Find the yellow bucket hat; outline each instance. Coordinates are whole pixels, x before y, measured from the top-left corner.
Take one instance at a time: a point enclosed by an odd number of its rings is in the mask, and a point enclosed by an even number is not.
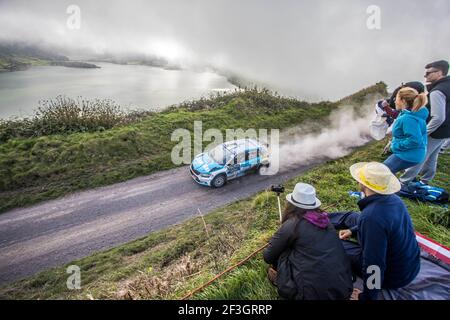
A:
[[[350,173],[354,179],[368,188],[379,194],[387,195],[396,193],[401,190],[401,185],[397,177],[393,174],[387,166],[381,163],[375,162],[361,162],[355,164],[350,167]]]

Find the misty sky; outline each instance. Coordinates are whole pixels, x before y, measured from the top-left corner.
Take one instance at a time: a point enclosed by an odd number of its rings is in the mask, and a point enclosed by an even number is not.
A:
[[[450,58],[450,0],[421,1],[413,0],[387,1],[366,0],[330,1],[198,0],[132,1],[55,1],[44,0],[36,1],[0,0],[0,40],[18,40],[44,43],[64,48],[66,53],[76,56],[85,52],[125,54],[129,53],[156,54],[190,66],[213,65],[268,85],[282,93],[312,99],[336,99],[381,80],[387,81],[391,88],[403,81],[423,80],[423,66],[433,60]],[[66,23],[68,16],[66,10],[69,4],[77,4],[81,10],[81,28],[77,30],[68,30]],[[381,30],[368,30],[366,23],[368,16],[366,10],[369,5],[378,5],[381,9]]]

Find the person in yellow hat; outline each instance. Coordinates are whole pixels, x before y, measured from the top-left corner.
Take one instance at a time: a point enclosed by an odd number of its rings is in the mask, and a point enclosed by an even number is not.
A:
[[[329,214],[330,220],[336,229],[340,230],[339,234],[346,252],[351,259],[353,273],[363,279],[364,290],[358,297],[362,300],[375,300],[379,297],[380,289],[395,289],[403,287],[412,282],[419,272],[420,266],[420,251],[416,239],[412,222],[406,207],[402,201],[395,193],[399,191],[401,186],[399,181],[386,165],[376,162],[363,162],[354,164],[350,168],[351,176],[358,182],[363,198],[357,202],[361,212],[339,212]],[[349,240],[353,234],[357,237],[358,243]]]

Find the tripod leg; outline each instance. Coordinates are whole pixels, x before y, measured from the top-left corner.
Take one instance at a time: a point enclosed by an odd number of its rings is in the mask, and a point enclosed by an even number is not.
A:
[[[281,208],[280,197],[281,196],[277,195],[278,201],[278,205],[279,213],[280,223],[282,220],[282,215]]]

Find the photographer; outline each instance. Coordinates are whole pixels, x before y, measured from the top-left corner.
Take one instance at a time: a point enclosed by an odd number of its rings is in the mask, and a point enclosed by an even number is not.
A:
[[[396,107],[397,94],[401,89],[406,88],[411,88],[416,90],[420,94],[424,93],[425,89],[424,85],[420,82],[416,81],[412,81],[403,84],[395,89],[390,98],[383,100],[378,101],[376,107],[378,111],[384,114],[383,116],[387,118],[387,122],[390,126],[396,119],[399,116],[400,112]]]
[[[427,137],[426,120],[429,114],[428,109],[424,107],[427,102],[427,97],[425,93],[420,93],[413,88],[405,87],[398,91],[395,102],[396,108],[400,113],[393,127],[392,134],[393,138],[391,146],[392,155],[383,162],[394,174],[400,171],[414,166],[420,163],[425,159],[427,143]]]
[[[264,252],[264,260],[269,264],[273,265],[275,269],[269,268],[269,279],[277,286],[280,296],[286,299],[307,300],[332,300],[349,299],[353,289],[350,262],[346,255],[343,247],[334,228],[330,223],[327,214],[319,209],[321,202],[317,199],[314,187],[304,183],[297,183],[292,194],[288,194],[286,198],[288,202],[283,214],[281,227],[272,238]]]

